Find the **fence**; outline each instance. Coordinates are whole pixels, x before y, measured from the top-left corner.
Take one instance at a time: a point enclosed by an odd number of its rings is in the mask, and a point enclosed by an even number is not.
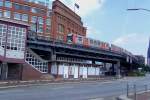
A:
[[[127,93],[127,97],[131,97],[131,95],[134,99],[132,100],[137,100],[138,98],[138,96],[137,95],[141,93],[147,93],[148,91],[149,89],[150,91],[150,85],[146,84],[141,84],[143,85],[139,84],[141,85],[135,84],[130,84],[128,82],[126,88],[127,86],[126,90],[127,88],[126,93],[127,91],[126,95]]]

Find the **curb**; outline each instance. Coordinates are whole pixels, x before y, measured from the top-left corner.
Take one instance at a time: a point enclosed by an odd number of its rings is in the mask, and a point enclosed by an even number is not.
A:
[[[120,96],[115,99],[118,100],[133,100],[129,98],[125,95],[120,95]]]
[[[129,98],[125,95],[121,95],[115,99],[120,100],[134,100],[130,98]],[[137,95],[142,94],[148,92],[150,92],[150,90],[145,91],[147,92],[143,91],[137,92]],[[129,94],[132,95],[133,95],[133,93]]]
[[[38,80],[24,81],[12,81],[4,82],[0,82],[0,89],[14,88],[19,87],[36,86],[43,85],[47,85],[54,84],[52,85],[57,84],[65,84],[74,83],[72,84],[79,83],[86,83],[99,82],[103,84],[106,84],[114,81],[117,79],[105,80],[101,79],[103,80],[81,80],[79,81],[75,80],[77,81],[73,81],[69,80],[71,81],[65,80]]]

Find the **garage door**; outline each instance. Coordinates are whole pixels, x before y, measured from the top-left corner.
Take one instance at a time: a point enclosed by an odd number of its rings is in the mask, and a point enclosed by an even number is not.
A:
[[[68,66],[65,66],[64,64],[63,69],[64,73],[63,74],[64,78],[68,78],[68,68],[69,70]]]
[[[83,78],[87,78],[87,67],[83,67]]]
[[[78,78],[78,66],[75,66],[74,69],[74,78]]]

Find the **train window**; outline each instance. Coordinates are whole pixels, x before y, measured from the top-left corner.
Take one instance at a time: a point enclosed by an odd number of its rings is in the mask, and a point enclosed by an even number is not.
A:
[[[97,45],[97,41],[94,41],[94,45],[96,46]]]
[[[68,35],[67,38],[67,43],[72,43],[73,41],[73,35]]]
[[[93,40],[90,40],[90,44],[93,44]]]
[[[82,42],[82,37],[78,37],[78,41],[81,42]]]
[[[98,45],[100,45],[100,42],[98,40]]]

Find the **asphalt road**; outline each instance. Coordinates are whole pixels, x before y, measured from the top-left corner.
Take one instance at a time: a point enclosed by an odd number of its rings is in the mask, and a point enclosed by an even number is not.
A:
[[[149,84],[150,85],[150,76],[148,75],[147,77],[141,78],[132,78],[121,80],[107,82],[101,83],[103,82],[98,82],[80,83],[75,83],[57,84],[50,84],[37,86],[19,87],[15,88],[1,89],[0,92],[0,100],[102,100],[97,98],[106,98],[108,97],[121,95],[126,93],[126,90],[127,82],[131,85],[129,86],[133,86],[133,84],[136,84],[138,90],[144,90],[144,86],[145,84]],[[130,87],[130,91],[131,89],[133,87]],[[150,86],[149,87],[150,90]],[[108,100],[107,98],[106,100]]]

